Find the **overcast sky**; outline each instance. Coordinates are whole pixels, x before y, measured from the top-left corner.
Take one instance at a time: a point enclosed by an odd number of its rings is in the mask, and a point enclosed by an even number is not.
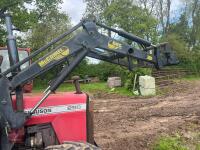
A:
[[[83,4],[83,0],[63,0],[64,3],[61,5],[62,9],[62,11],[65,11],[71,18],[72,23],[74,24],[78,23],[81,19],[85,11],[86,6],[84,2]]]
[[[61,5],[62,9],[62,11],[66,12],[71,18],[71,20],[73,24],[74,25],[78,23],[82,17],[85,11],[86,6],[84,2],[82,1],[84,0],[63,0],[63,4]],[[176,13],[180,11],[176,8],[180,8],[179,6],[181,5],[180,0],[172,0],[172,8],[171,13],[172,17],[175,17],[175,14],[178,14]]]

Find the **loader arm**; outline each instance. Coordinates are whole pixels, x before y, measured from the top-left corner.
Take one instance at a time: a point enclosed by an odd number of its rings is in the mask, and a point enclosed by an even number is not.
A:
[[[83,21],[69,31],[68,31],[33,53],[27,58],[17,63],[5,72],[1,73],[0,82],[0,126],[1,130],[0,137],[1,142],[0,150],[8,150],[12,147],[8,140],[7,134],[9,129],[18,129],[22,127],[26,121],[51,93],[56,90],[59,86],[86,56],[92,57],[97,59],[124,66],[131,70],[138,65],[133,64],[133,60],[140,61],[155,65],[158,68],[163,67],[161,66],[176,64],[177,60],[172,51],[164,49],[162,52],[160,49],[163,46],[153,46],[150,42],[131,34],[123,31],[119,31],[100,24],[92,20],[83,20]],[[48,71],[56,66],[66,62],[68,62],[55,79],[51,83],[47,89],[44,95],[41,99],[30,112],[16,111],[13,107],[11,93],[13,91],[18,87]],[[14,70],[24,63],[28,61],[46,49],[50,46],[56,43],[79,28],[82,27],[82,31],[77,33],[70,39],[64,42],[48,53],[44,56],[33,63],[28,67],[21,71],[10,80],[6,78],[6,75]],[[104,28],[106,30],[110,30],[117,33],[125,38],[141,44],[146,48],[149,50],[139,50],[130,45],[125,42],[121,42],[117,40],[102,34],[98,31],[98,27]]]

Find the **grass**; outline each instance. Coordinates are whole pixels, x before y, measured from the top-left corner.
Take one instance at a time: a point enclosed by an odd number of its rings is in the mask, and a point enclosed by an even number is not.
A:
[[[87,93],[93,93],[101,91],[107,93],[115,93],[120,95],[129,96],[133,96],[132,92],[127,90],[125,87],[118,87],[111,90],[112,89],[108,88],[106,82],[100,82],[98,83],[81,84],[80,83],[81,90]],[[70,91],[75,91],[75,88],[73,84],[65,83],[63,84],[59,87],[57,91],[63,92]],[[44,89],[48,86],[46,85],[36,85],[35,87],[34,85],[33,92],[37,93],[43,91],[44,91]]]
[[[194,75],[189,75],[191,76],[187,76],[183,78],[182,79],[182,80],[191,81],[193,81],[200,80],[200,76]]]
[[[180,131],[183,133],[176,133],[172,135],[166,135],[161,137],[157,140],[155,141],[153,145],[152,150],[200,150],[200,140],[199,125],[195,124],[190,124],[192,125],[188,126],[186,131]]]
[[[184,137],[178,136],[164,136],[166,137],[161,137],[158,141],[157,140],[153,146],[152,150],[200,150],[199,137],[197,140],[194,136],[193,138],[195,139],[189,139],[189,140]]]
[[[157,141],[153,147],[153,150],[189,150],[184,144],[183,142],[179,136],[173,137],[169,136],[165,136],[167,137],[162,137]]]
[[[195,150],[200,150],[200,144],[197,144]]]

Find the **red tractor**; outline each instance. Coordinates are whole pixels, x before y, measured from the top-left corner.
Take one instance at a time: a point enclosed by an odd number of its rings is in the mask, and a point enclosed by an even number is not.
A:
[[[161,45],[156,46],[151,43],[132,34],[111,28],[99,23],[94,20],[82,20],[79,24],[31,54],[23,60],[19,61],[19,55],[17,50],[15,37],[13,36],[11,18],[8,14],[2,15],[5,19],[8,34],[7,44],[10,63],[11,67],[0,74],[0,150],[42,149],[88,149],[100,149],[87,143],[95,144],[93,137],[92,105],[88,95],[81,92],[78,83],[78,78],[74,79],[76,91],[63,93],[53,94],[55,91],[86,56],[116,64],[129,68],[131,70],[136,66],[135,62],[138,62],[137,66],[141,64],[146,65],[153,65],[158,68],[168,65],[178,64],[178,62],[173,52],[165,46]],[[63,67],[44,92],[44,95],[40,94],[35,96],[23,95],[21,87],[43,73],[62,63],[66,65]],[[60,41],[65,37],[72,33],[81,27],[80,31],[73,35],[70,39],[65,41],[26,68],[21,70],[20,67],[21,66],[54,44]],[[137,49],[125,42],[122,42],[102,34],[97,30],[100,28],[114,32],[130,41],[138,43],[143,48]],[[11,78],[6,76],[11,73]],[[0,59],[2,61],[3,55]]]
[[[10,68],[10,64],[8,51],[7,47],[0,47],[0,55],[3,56],[3,60],[1,65],[0,68],[1,72],[3,72]],[[22,60],[26,58],[30,55],[31,49],[29,48],[18,48],[19,61],[20,60]],[[33,81],[29,81],[31,82],[26,83],[23,88],[23,91],[26,93],[31,93],[33,88]],[[29,65],[30,67],[31,61],[30,61],[28,62],[27,62],[22,65],[21,65],[20,69],[22,70],[28,67]],[[7,77],[11,76],[11,74],[8,74]]]

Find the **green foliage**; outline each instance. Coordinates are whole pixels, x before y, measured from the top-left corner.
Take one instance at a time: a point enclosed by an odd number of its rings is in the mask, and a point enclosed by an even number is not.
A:
[[[168,34],[165,40],[169,41],[175,51],[176,51],[182,66],[188,69],[197,74],[199,74],[200,66],[200,61],[199,63],[200,55],[200,33],[199,23],[200,17],[199,13],[200,9],[200,3],[196,0],[186,1],[187,6],[181,15],[178,21],[170,26],[170,29]]]
[[[200,150],[200,144],[197,144],[195,150]]]
[[[86,11],[86,15],[90,16],[93,15],[97,17],[97,20],[106,24],[109,26],[116,27],[120,28],[128,32],[130,32],[139,36],[155,42],[156,40],[157,42],[157,33],[156,28],[158,24],[158,22],[155,18],[154,16],[150,15],[149,10],[145,9],[141,6],[141,7],[136,5],[136,3],[131,0],[104,0],[100,1],[92,0],[85,0],[86,4],[87,4]]]
[[[108,7],[112,1],[115,1],[113,0],[84,0],[84,1],[86,4],[86,11],[84,15],[86,16],[84,17],[93,17],[98,18],[96,19],[102,22],[105,22],[106,21],[103,16],[103,13],[104,9]]]
[[[42,19],[42,21],[34,25],[33,24],[32,31],[27,39],[28,43],[28,44],[33,50],[33,51],[41,47],[49,42],[61,34],[65,31],[69,29],[71,26],[69,16],[61,12],[58,11],[60,10],[51,10],[51,12],[49,12],[48,16]]]
[[[179,136],[175,137],[174,137],[166,136],[168,137],[163,137],[159,139],[159,142],[158,140],[154,146],[153,145],[153,150],[187,150],[189,149],[185,146],[184,146],[183,142]]]
[[[33,13],[29,12],[28,11],[24,6],[25,3],[31,3],[31,1],[29,0],[18,0],[14,1],[10,0],[1,0],[0,3],[0,14],[5,12],[8,11],[11,15],[12,13],[13,18],[13,22],[15,26],[21,30],[24,30],[28,28],[26,27],[30,25],[30,20],[34,19],[35,18],[31,16],[32,14]],[[0,32],[1,30],[0,39],[0,46],[5,46],[6,44],[5,45],[6,40],[5,35],[6,34],[4,26],[4,19],[1,19],[0,22]]]
[[[58,11],[58,4],[59,4],[63,1],[61,0],[14,0],[16,1],[8,0],[1,0],[0,3],[0,13],[6,12],[6,11],[10,13],[13,17],[13,22],[14,26],[24,32],[27,32],[27,30],[32,28],[34,26],[39,22],[43,22],[41,21],[49,17],[53,10],[54,11]],[[0,39],[0,46],[4,46],[6,45],[5,32],[5,28],[3,27],[4,23],[4,19],[3,19],[1,20],[0,21],[0,32],[1,30]]]
[[[179,59],[181,59],[187,56],[190,56],[188,55],[187,46],[185,42],[178,34],[172,33],[170,34],[167,35],[169,36],[163,37],[162,41],[165,42],[163,41],[168,41],[172,47]]]
[[[82,61],[75,69],[72,73],[71,76],[76,75],[77,75],[81,78],[86,78],[84,77],[88,75],[89,76],[94,76],[91,74],[95,72],[93,72],[93,67],[90,67],[89,63],[88,65],[88,61],[89,60],[86,59],[82,60]],[[96,75],[97,74],[93,75],[96,76]]]
[[[126,89],[130,90],[131,92],[133,89],[133,87],[135,78],[136,76],[136,87],[134,88],[138,89],[139,87],[139,83],[138,85],[139,81],[139,76],[147,75],[151,75],[152,71],[152,69],[148,68],[137,68],[137,69],[131,72],[127,71],[126,72],[126,76],[125,85]]]
[[[172,33],[179,35],[180,40],[185,41],[183,46],[187,46],[186,45],[185,42],[188,43],[189,41],[189,34],[190,28],[189,30],[188,22],[187,18],[186,13],[185,13],[181,14],[181,15],[178,22],[174,24],[171,24],[170,29],[168,34],[174,34]],[[183,48],[185,49],[187,47]]]
[[[121,28],[126,31],[129,32],[133,33],[144,38],[146,38],[150,40],[155,40],[157,35],[156,32],[157,20],[152,16],[145,13],[144,9],[135,5],[132,1],[133,0],[115,0],[105,9],[103,13],[104,17],[107,21],[109,25],[114,26]]]
[[[186,8],[186,12],[188,13],[188,17],[187,19],[191,21],[190,25],[189,40],[189,46],[194,49],[196,49],[197,46],[199,50],[200,48],[200,25],[199,27],[200,21],[200,1],[198,0],[191,0],[186,2],[187,7]]]
[[[104,81],[108,81],[107,80],[108,77],[117,76],[121,76],[122,72],[123,74],[122,70],[124,70],[119,66],[115,65],[105,62],[101,62],[100,64],[96,65],[96,69],[95,67],[97,75],[100,79],[100,80]]]
[[[191,75],[187,76],[183,78],[182,79],[182,80],[191,81],[196,81],[200,80],[200,76],[198,75],[199,76],[195,75]]]
[[[180,62],[180,66],[181,66],[188,69],[197,74],[199,74],[200,72],[200,60],[199,62],[200,56],[200,51],[189,50],[186,43],[182,37],[181,37],[177,34],[171,33],[173,34],[167,34],[169,35],[162,40],[167,41],[168,41],[172,47],[173,50],[175,51],[178,58]]]

